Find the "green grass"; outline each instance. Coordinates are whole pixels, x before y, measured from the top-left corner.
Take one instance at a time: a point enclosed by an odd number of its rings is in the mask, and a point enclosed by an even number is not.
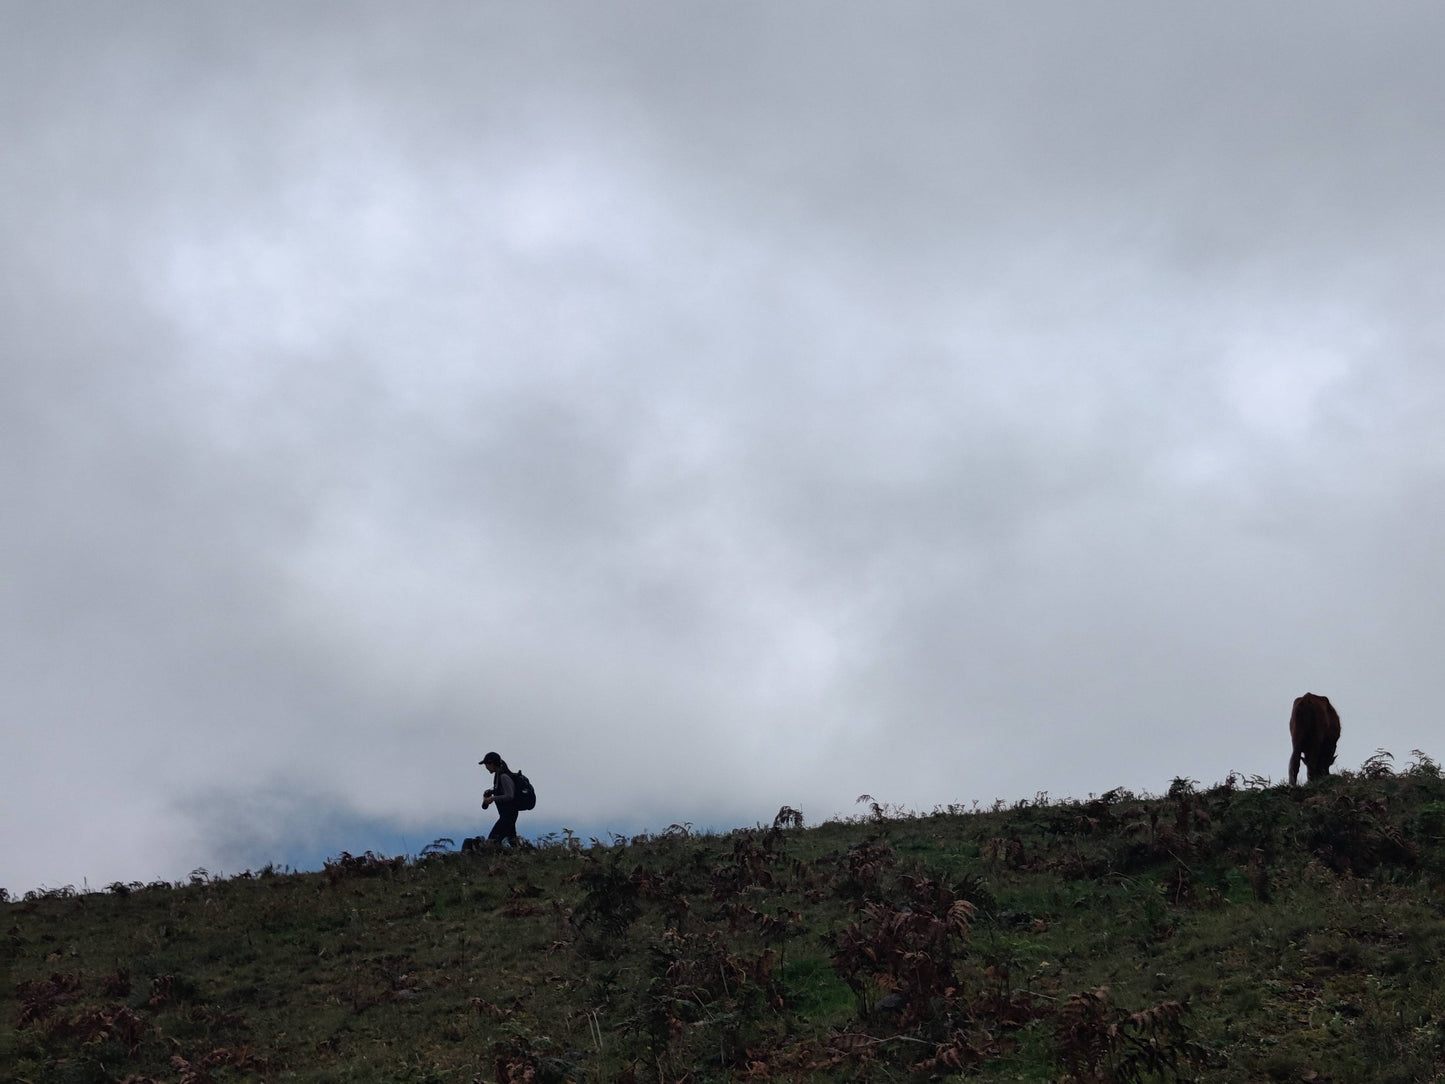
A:
[[[1297,790],[1237,779],[1204,790],[1183,779],[1158,798],[1113,792],[1100,798],[912,815],[880,807],[856,821],[715,835],[670,834],[611,847],[546,846],[526,853],[482,856],[447,853],[409,860],[340,857],[319,873],[260,872],[221,880],[199,871],[186,884],[116,885],[104,893],[42,892],[0,905],[0,948],[10,979],[0,991],[0,1078],[39,1082],[372,1081],[896,1080],[942,1078],[994,1080],[1431,1081],[1445,1077],[1445,779],[1426,756],[1396,774],[1384,759]]]

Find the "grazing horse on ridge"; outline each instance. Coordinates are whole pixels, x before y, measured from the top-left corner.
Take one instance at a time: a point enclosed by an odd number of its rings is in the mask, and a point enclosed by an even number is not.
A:
[[[1327,775],[1336,757],[1336,747],[1341,731],[1339,715],[1326,697],[1307,692],[1294,701],[1290,722],[1292,749],[1289,767],[1289,783],[1296,786],[1301,758],[1306,764],[1308,781]]]

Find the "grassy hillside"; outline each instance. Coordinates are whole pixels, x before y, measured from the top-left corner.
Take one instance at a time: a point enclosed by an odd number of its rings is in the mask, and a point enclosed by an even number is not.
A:
[[[517,1081],[899,1080],[965,1076],[988,1080],[1431,1081],[1445,1078],[1445,780],[1433,761],[1421,754],[1397,772],[1387,756],[1296,791],[1236,777],[1206,789],[1181,779],[1159,798],[1114,791],[1092,799],[912,815],[866,803],[862,817],[805,828],[785,809],[775,827],[700,837],[677,825],[656,837],[604,846],[554,839],[530,852],[476,857],[447,851],[409,859],[341,855],[319,873],[257,872],[220,880],[198,870],[187,884],[113,885],[104,893],[45,892],[0,906],[7,967],[0,1062],[16,1080],[39,1082],[284,1080]]]

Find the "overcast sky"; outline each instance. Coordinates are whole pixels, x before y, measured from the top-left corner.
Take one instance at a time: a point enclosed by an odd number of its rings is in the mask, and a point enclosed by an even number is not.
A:
[[[542,800],[523,832],[753,825],[791,804],[813,821],[857,812],[861,792],[902,807],[1166,788],[1173,777],[1285,776],[1290,701],[1306,689],[1331,696],[1344,721],[1339,766],[1354,768],[1377,748],[1445,757],[1438,706],[1445,697],[1445,9],[1435,3],[938,3],[762,2],[75,4],[0,0],[0,881],[9,891],[219,872],[483,832],[481,754],[493,748],[534,779]]]

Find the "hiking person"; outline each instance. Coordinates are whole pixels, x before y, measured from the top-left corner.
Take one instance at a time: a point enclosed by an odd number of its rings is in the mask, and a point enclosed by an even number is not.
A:
[[[484,792],[483,801],[484,810],[495,803],[498,813],[498,819],[487,838],[489,842],[499,847],[504,841],[514,847],[519,846],[516,824],[519,807],[516,781],[513,773],[497,752],[488,752],[479,764],[493,773],[493,786]]]

